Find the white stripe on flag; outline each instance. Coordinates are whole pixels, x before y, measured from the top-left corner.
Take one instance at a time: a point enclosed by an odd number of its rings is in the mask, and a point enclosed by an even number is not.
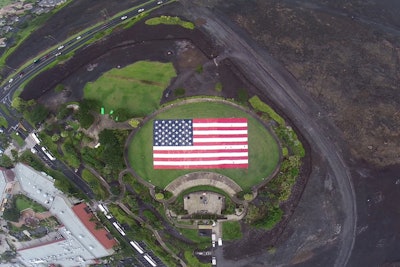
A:
[[[196,143],[201,143],[218,142],[247,142],[247,137],[232,137],[228,138],[193,138],[193,142]]]
[[[198,129],[194,129],[193,131],[193,135],[198,135],[203,134],[214,135],[218,134],[225,135],[230,134],[228,135],[246,134],[247,134],[247,130],[214,130]]]
[[[225,122],[215,123],[211,122],[209,123],[193,123],[193,127],[225,127],[229,128],[234,127],[247,127],[247,123],[228,123],[230,122],[223,123]]]

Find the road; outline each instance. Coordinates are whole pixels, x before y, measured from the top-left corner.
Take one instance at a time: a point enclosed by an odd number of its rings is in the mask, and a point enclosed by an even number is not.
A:
[[[336,179],[342,198],[342,210],[345,216],[341,232],[341,245],[334,266],[346,266],[354,246],[357,216],[355,194],[349,170],[342,157],[340,148],[334,142],[328,138],[333,132],[337,131],[334,125],[326,119],[322,120],[317,114],[323,111],[288,72],[260,48],[249,39],[244,39],[248,35],[239,29],[230,28],[232,24],[229,20],[222,21],[223,17],[213,13],[207,9],[193,6],[188,4],[187,8],[193,22],[200,17],[206,19],[207,23],[203,24],[205,29],[219,45],[225,49],[224,53],[220,54],[218,58],[229,57],[262,94],[266,96],[276,104],[278,108],[284,112],[308,141],[315,152],[324,157],[329,165],[332,176]]]
[[[135,4],[143,5],[123,14],[119,17],[112,19],[101,25],[95,27],[83,33],[78,37],[59,44],[57,48],[42,57],[37,59],[25,68],[11,78],[0,88],[0,100],[8,110],[8,112],[0,108],[0,116],[3,116],[8,122],[8,126],[5,132],[9,133],[17,129],[20,122],[23,125],[27,132],[34,132],[35,130],[23,117],[20,113],[11,106],[13,95],[24,82],[32,78],[48,65],[57,60],[59,56],[73,51],[84,44],[98,33],[113,27],[119,24],[129,18],[131,18],[141,13],[141,9],[147,10],[159,6],[156,1],[140,1]],[[60,171],[69,178],[70,181],[74,183],[76,187],[82,190],[86,196],[93,200],[94,194],[88,184],[70,168],[62,162],[58,160],[51,161],[43,152],[39,146],[36,146],[37,154],[40,158],[43,161],[55,170]],[[19,130],[19,134],[24,138],[26,138],[27,134]],[[172,0],[163,0],[164,5]],[[122,20],[121,16],[126,16],[126,18]]]

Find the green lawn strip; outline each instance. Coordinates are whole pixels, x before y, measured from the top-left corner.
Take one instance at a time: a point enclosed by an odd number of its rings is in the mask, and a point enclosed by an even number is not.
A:
[[[4,7],[12,3],[14,1],[12,0],[0,0],[0,8]]]
[[[38,212],[42,212],[47,211],[47,209],[38,203],[34,201],[23,195],[17,195],[16,198],[16,207],[20,212],[28,208],[32,208],[33,211]]]
[[[2,111],[3,112],[7,115],[10,116],[11,115],[9,110],[5,104],[4,103],[0,103],[0,108]]]
[[[279,158],[279,146],[269,132],[256,119],[244,112],[228,104],[213,102],[200,102],[181,105],[167,110],[156,116],[156,119],[178,118],[187,118],[240,117],[244,117],[248,118],[249,147],[249,169],[207,169],[207,171],[215,172],[229,177],[237,183],[245,190],[256,184],[260,183],[262,179],[271,174],[278,164]],[[157,186],[163,188],[179,176],[196,171],[197,170],[154,170],[152,162],[152,135],[153,121],[152,119],[139,130],[129,146],[129,161],[131,165],[140,176]]]
[[[8,126],[8,122],[4,117],[0,117],[0,127],[2,127],[7,128]]]
[[[169,16],[159,16],[161,17],[156,17],[146,20],[145,24],[146,23],[148,25],[157,25],[161,24],[172,25],[178,25],[183,27],[187,29],[193,30],[195,27],[194,23],[186,21],[184,21],[178,17],[174,16],[175,17]]]
[[[193,267],[210,267],[211,265],[211,263],[205,264],[206,263],[202,263],[193,255],[193,251],[185,251],[184,254],[184,256],[188,264],[188,266]]]
[[[86,169],[85,168],[82,172],[82,177],[89,185],[92,189],[96,197],[96,199],[105,199],[109,197],[108,193],[104,188],[96,176]]]
[[[204,248],[208,247],[211,243],[211,240],[209,236],[201,236],[199,235],[199,231],[196,229],[190,229],[183,228],[179,229],[180,233],[187,238],[195,242],[199,245],[197,246],[201,246]]]
[[[68,151],[69,150],[65,148],[65,143],[63,143],[61,147],[63,152],[63,156],[62,159],[66,161],[68,165],[74,168],[78,168],[80,166],[81,162],[79,158],[78,157],[77,153],[73,154],[75,153]]]
[[[11,133],[11,135],[12,139],[16,141],[19,146],[22,147],[24,144],[25,143],[21,136],[19,135],[15,132]]]
[[[242,238],[242,235],[240,223],[237,221],[226,221],[228,222],[223,222],[222,227],[222,238],[225,240],[234,240]]]
[[[172,77],[177,75],[171,63],[163,63],[155,62],[141,61],[121,69],[114,69],[104,74],[94,82],[87,84],[84,89],[84,97],[88,99],[95,99],[100,101],[105,109],[105,112],[108,113],[112,110],[121,109],[126,109],[134,116],[143,116],[156,110],[159,106],[159,102],[162,96],[162,93],[169,83]]]

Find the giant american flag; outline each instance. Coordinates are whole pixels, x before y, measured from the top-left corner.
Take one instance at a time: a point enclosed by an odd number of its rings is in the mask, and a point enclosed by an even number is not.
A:
[[[199,119],[177,119],[155,120],[153,124],[153,161],[154,169],[196,169],[219,168],[248,168],[248,127],[246,118],[201,118]]]

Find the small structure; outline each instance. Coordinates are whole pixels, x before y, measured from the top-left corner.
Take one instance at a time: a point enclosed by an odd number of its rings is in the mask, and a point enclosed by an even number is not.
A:
[[[188,194],[184,196],[184,209],[187,210],[189,215],[194,214],[215,214],[220,215],[222,211],[225,207],[225,196],[214,192],[196,192]]]

